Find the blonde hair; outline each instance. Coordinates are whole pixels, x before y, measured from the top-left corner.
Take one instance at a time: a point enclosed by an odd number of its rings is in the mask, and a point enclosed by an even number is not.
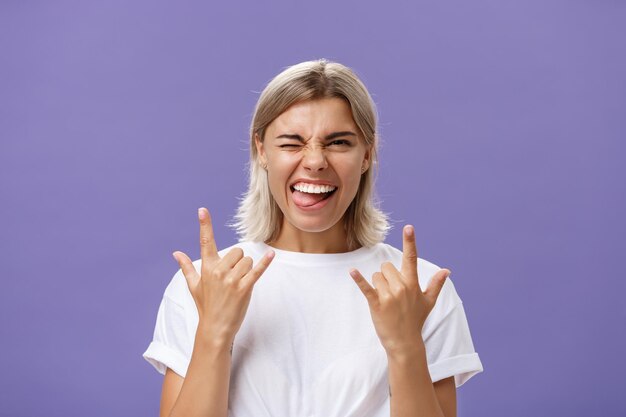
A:
[[[351,69],[341,64],[322,59],[300,63],[289,67],[272,79],[262,92],[256,105],[250,128],[250,145],[249,186],[241,201],[231,227],[235,228],[241,240],[273,242],[279,235],[283,219],[283,214],[270,192],[267,173],[260,165],[255,144],[255,133],[263,142],[266,129],[269,124],[292,105],[298,102],[323,98],[341,98],[349,103],[354,121],[364,137],[366,144],[371,145],[371,160],[370,169],[363,173],[357,193],[344,215],[343,219],[348,238],[348,247],[353,249],[359,246],[370,246],[383,241],[390,227],[386,214],[378,208],[373,196],[374,186],[374,168],[377,164],[378,135],[376,130],[377,126],[377,117],[375,105],[365,86]]]

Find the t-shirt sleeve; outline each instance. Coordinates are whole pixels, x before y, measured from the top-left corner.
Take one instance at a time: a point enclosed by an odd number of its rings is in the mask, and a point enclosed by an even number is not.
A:
[[[161,301],[158,311],[152,340],[147,349],[143,354],[143,358],[149,362],[160,373],[164,375],[168,367],[179,375],[185,377],[189,364],[193,347],[193,341],[190,334],[188,314],[185,310],[184,303],[175,301],[169,294],[177,291],[172,287],[183,285],[178,282],[181,278],[185,286],[184,277],[179,271],[166,291]]]
[[[436,304],[423,329],[422,335],[424,339],[430,375],[433,382],[454,376],[456,387],[460,387],[473,376],[483,371],[482,364],[473,344],[463,304],[457,293],[451,280],[448,278],[443,287]]]

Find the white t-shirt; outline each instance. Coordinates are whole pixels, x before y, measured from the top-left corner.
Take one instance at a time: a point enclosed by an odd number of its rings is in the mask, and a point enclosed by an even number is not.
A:
[[[386,354],[377,336],[366,299],[348,273],[355,266],[370,283],[372,274],[379,271],[382,262],[391,261],[399,270],[403,252],[383,242],[371,247],[363,247],[352,252],[336,254],[308,254],[275,249],[276,257],[254,286],[248,310],[234,342],[229,393],[229,417],[339,417],[388,417],[390,404]],[[482,370],[482,364],[474,348],[462,303],[449,277],[443,287],[436,304],[424,324],[422,334],[426,349],[429,372],[433,382],[453,376],[457,387]],[[143,356],[162,374],[169,368],[184,378],[190,362],[198,321],[197,310],[183,274],[179,269],[166,289],[158,311],[153,339]],[[418,259],[418,273],[421,289],[425,290],[430,279],[440,268],[426,260]],[[270,247],[263,242],[242,242],[236,245],[257,262]],[[194,265],[199,272],[201,260],[196,260]],[[232,247],[219,251],[222,257]]]

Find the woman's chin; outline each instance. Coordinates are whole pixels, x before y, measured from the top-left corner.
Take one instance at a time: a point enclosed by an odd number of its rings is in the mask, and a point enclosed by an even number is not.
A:
[[[332,223],[327,217],[322,218],[310,217],[307,216],[303,218],[299,216],[295,216],[295,218],[288,219],[288,222],[292,228],[297,230],[301,232],[312,233],[320,233],[325,232],[331,229],[337,225],[337,221]]]

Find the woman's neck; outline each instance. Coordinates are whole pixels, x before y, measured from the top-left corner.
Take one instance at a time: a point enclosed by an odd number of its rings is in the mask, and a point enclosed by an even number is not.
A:
[[[351,250],[348,246],[346,232],[342,221],[339,222],[329,229],[319,232],[311,232],[303,231],[295,227],[283,219],[283,224],[278,238],[273,241],[266,243],[274,248],[293,252],[312,253],[343,253]]]

